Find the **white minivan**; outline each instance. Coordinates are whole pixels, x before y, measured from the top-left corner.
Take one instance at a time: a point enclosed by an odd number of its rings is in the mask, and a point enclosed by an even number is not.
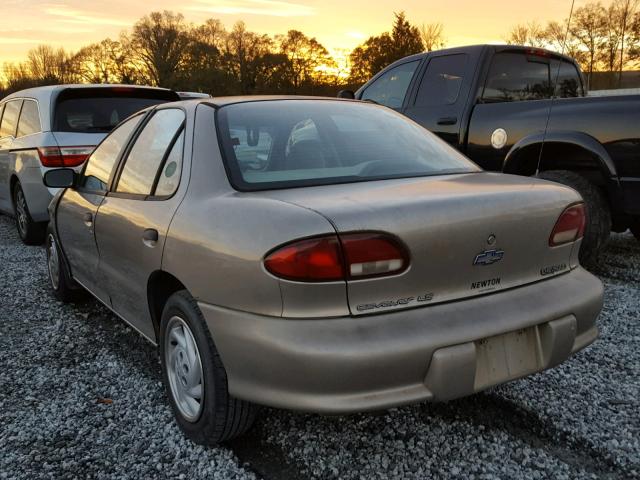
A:
[[[39,244],[43,242],[48,218],[47,207],[56,190],[45,187],[42,180],[44,173],[51,168],[70,167],[79,168],[100,141],[122,120],[139,110],[155,104],[179,100],[178,94],[166,89],[125,85],[60,85],[31,88],[11,94],[0,101],[0,211],[15,215],[18,233],[25,244]]]

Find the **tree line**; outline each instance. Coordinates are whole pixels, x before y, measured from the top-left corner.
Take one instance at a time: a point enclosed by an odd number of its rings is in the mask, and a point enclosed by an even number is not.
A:
[[[287,94],[334,95],[341,88],[356,88],[387,65],[408,55],[446,47],[446,40],[443,25],[439,23],[413,25],[403,12],[395,13],[390,30],[370,37],[350,52],[342,51],[337,59],[316,39],[294,29],[282,34],[271,36],[250,31],[241,20],[228,30],[219,19],[209,19],[197,25],[186,22],[181,14],[169,11],[153,12],[139,20],[116,40],[110,38],[85,46],[73,52],[43,44],[31,50],[23,62],[3,64],[4,81],[0,86],[0,98],[8,93],[33,86],[64,83],[114,83],[155,85],[182,91],[195,91],[209,93],[216,96],[243,94]],[[544,26],[536,22],[515,25],[504,38],[507,43],[541,47],[564,52],[578,61],[589,79],[598,71],[616,72],[620,82],[623,70],[634,67],[640,60],[640,0],[613,0],[607,7],[596,1],[577,8],[569,21],[550,21]]]
[[[187,23],[181,14],[169,11],[153,12],[137,21],[129,31],[122,33],[117,40],[108,38],[73,52],[42,45],[30,50],[25,61],[4,64],[4,85],[0,86],[0,97],[13,91],[33,86],[66,83],[114,83],[155,85],[182,91],[197,91],[218,95],[283,93],[290,94],[334,94],[338,89],[363,83],[368,77],[398,58],[442,45],[442,27],[437,24],[417,28],[408,21],[404,13],[395,14],[391,31],[370,38],[352,52],[347,52],[338,62],[317,39],[296,30],[273,36],[252,32],[240,21],[227,30],[219,19],[209,19],[198,25]]]
[[[590,2],[576,9],[571,18],[563,21],[551,21],[544,25],[534,22],[514,26],[507,36],[507,43],[546,48],[567,54],[577,60],[586,76],[588,81],[592,79],[594,72],[605,72],[616,73],[617,81],[612,86],[617,86],[622,82],[622,71],[636,67],[640,58],[640,13],[639,8],[640,0],[613,0],[608,6],[604,6],[600,1]]]

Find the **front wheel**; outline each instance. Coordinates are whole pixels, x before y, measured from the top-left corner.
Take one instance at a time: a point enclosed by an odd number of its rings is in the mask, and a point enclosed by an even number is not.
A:
[[[581,195],[585,203],[587,221],[579,255],[580,261],[583,265],[590,266],[595,264],[599,253],[603,248],[609,239],[612,226],[612,217],[608,202],[603,191],[584,177],[574,172],[563,170],[542,171],[538,177],[571,187]]]
[[[245,401],[233,398],[228,392],[226,372],[197,303],[189,293],[183,290],[171,295],[164,308],[161,322],[159,347],[163,378],[168,398],[178,424],[188,438],[197,443],[207,445],[214,445],[243,434],[251,427],[256,417],[257,407]]]
[[[13,195],[14,212],[16,219],[16,226],[20,237],[23,242],[28,245],[41,245],[45,239],[46,227],[47,222],[35,222],[32,218],[28,208],[25,195],[19,182],[14,188]]]

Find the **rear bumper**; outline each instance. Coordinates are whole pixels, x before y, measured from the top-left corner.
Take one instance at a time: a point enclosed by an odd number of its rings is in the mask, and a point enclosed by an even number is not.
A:
[[[566,274],[527,286],[467,300],[377,315],[323,319],[289,319],[260,316],[199,303],[227,371],[230,394],[239,398],[275,407],[332,414],[381,409],[426,400],[446,400],[471,394],[493,385],[518,378],[556,365],[595,340],[597,333],[595,322],[603,303],[603,286],[597,278],[580,268]],[[481,357],[486,356],[486,343],[478,340],[524,329],[535,352],[536,364],[513,370],[512,366],[521,361],[518,352],[504,350],[509,361],[488,367]]]

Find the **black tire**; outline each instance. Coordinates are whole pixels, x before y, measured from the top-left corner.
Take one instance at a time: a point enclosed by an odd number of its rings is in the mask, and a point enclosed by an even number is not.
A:
[[[228,391],[226,371],[207,327],[203,316],[193,297],[184,289],[173,294],[167,301],[162,314],[159,344],[163,379],[170,404],[178,424],[187,437],[196,443],[206,445],[215,445],[243,434],[251,427],[256,418],[258,407],[248,402],[233,398]],[[167,358],[172,355],[171,349],[177,350],[178,342],[172,342],[171,329],[176,326],[177,318],[182,322],[181,327],[187,326],[195,342],[200,361],[202,393],[199,403],[199,412],[190,419],[186,417],[174,396],[169,376],[172,375],[175,383],[175,376],[170,371],[169,361],[176,363],[176,357]]]
[[[71,278],[69,271],[61,251],[51,227],[46,230],[46,238],[45,247],[47,259],[47,268],[50,285],[54,296],[59,300],[65,303],[73,302],[82,299],[85,290]]]
[[[632,218],[630,229],[632,233],[639,242],[640,240],[640,216]]]
[[[22,241],[27,245],[41,245],[44,241],[46,234],[46,230],[47,222],[35,222],[31,217],[21,185],[18,183],[14,186],[13,193],[13,204],[17,230]]]
[[[585,202],[587,221],[579,255],[581,264],[592,267],[596,264],[598,255],[608,241],[612,226],[612,216],[608,202],[603,191],[584,177],[574,172],[563,170],[552,170],[539,173],[538,177],[568,186],[579,192]]]

